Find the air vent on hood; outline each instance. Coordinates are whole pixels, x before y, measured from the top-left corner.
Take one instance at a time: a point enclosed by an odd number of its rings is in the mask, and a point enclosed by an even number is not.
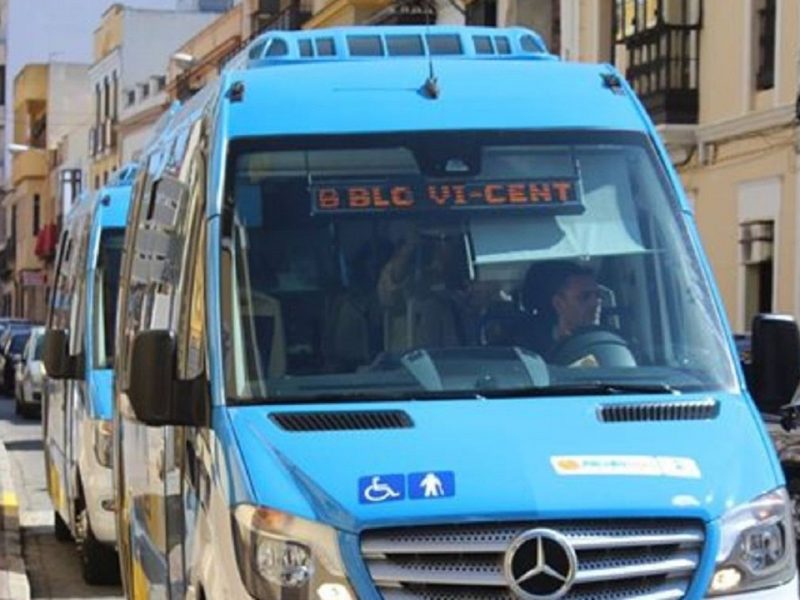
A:
[[[413,422],[410,416],[404,411],[387,410],[375,411],[337,411],[303,412],[286,412],[270,414],[270,419],[284,430],[296,432],[324,431],[365,430],[400,429],[413,427]]]
[[[716,418],[719,413],[719,403],[712,399],[697,401],[651,403],[645,402],[633,404],[618,404],[602,406],[599,411],[599,417],[601,421],[606,422],[668,421],[695,420],[707,420]]]

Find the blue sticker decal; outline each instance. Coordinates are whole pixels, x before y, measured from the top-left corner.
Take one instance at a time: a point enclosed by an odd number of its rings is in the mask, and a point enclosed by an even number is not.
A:
[[[359,501],[363,504],[372,504],[405,499],[405,477],[401,474],[390,474],[388,475],[378,475],[359,478]]]
[[[432,471],[431,472],[413,473],[408,475],[408,494],[411,499],[432,499],[450,497],[455,496],[455,476],[453,471]]]

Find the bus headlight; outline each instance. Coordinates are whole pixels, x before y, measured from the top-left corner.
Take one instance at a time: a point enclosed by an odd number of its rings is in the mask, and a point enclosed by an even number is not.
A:
[[[112,450],[112,433],[113,435],[112,422],[109,420],[100,419],[91,421],[93,433],[93,446],[96,459],[101,466],[111,468]]]
[[[356,596],[348,583],[339,549],[337,533],[333,528],[270,509],[240,504],[233,511],[233,525],[237,562],[243,582],[251,595],[260,600],[284,597],[285,591],[294,590],[293,598],[328,600],[354,600]]]
[[[709,590],[709,595],[728,594],[776,586],[790,581],[796,573],[795,554],[795,542],[790,499],[785,489],[781,488],[758,498],[752,502],[734,509],[723,517],[721,523],[721,539],[716,561],[716,568]]]

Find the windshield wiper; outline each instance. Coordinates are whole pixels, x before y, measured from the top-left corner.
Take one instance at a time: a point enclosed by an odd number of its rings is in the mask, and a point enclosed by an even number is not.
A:
[[[667,384],[663,383],[597,382],[589,381],[545,386],[518,388],[506,390],[482,390],[481,394],[488,398],[510,398],[556,396],[623,395],[648,394],[680,394],[681,391]]]
[[[482,400],[488,397],[482,390],[473,390],[413,391],[383,392],[376,390],[375,393],[356,392],[350,393],[326,393],[282,395],[277,394],[272,396],[247,398],[232,398],[228,399],[234,404],[243,405],[266,404],[323,404],[371,402],[417,401],[440,400]]]
[[[368,392],[299,394],[293,395],[280,395],[243,399],[232,399],[235,404],[310,404],[376,402],[445,400],[484,400],[488,399],[563,396],[630,395],[681,394],[681,390],[664,383],[596,382],[589,381],[543,386],[503,389],[495,389],[487,388],[467,390],[409,390],[390,392],[377,390],[373,393]]]

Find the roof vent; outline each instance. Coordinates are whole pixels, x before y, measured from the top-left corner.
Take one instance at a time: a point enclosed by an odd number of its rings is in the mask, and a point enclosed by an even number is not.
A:
[[[654,421],[710,420],[716,418],[719,413],[719,402],[712,399],[697,401],[625,404],[603,405],[599,411],[599,419],[604,422],[631,422]]]
[[[293,412],[271,413],[268,417],[284,430],[294,432],[331,431],[403,429],[413,427],[413,422],[410,416],[404,411],[388,410],[374,411],[341,411]]]

